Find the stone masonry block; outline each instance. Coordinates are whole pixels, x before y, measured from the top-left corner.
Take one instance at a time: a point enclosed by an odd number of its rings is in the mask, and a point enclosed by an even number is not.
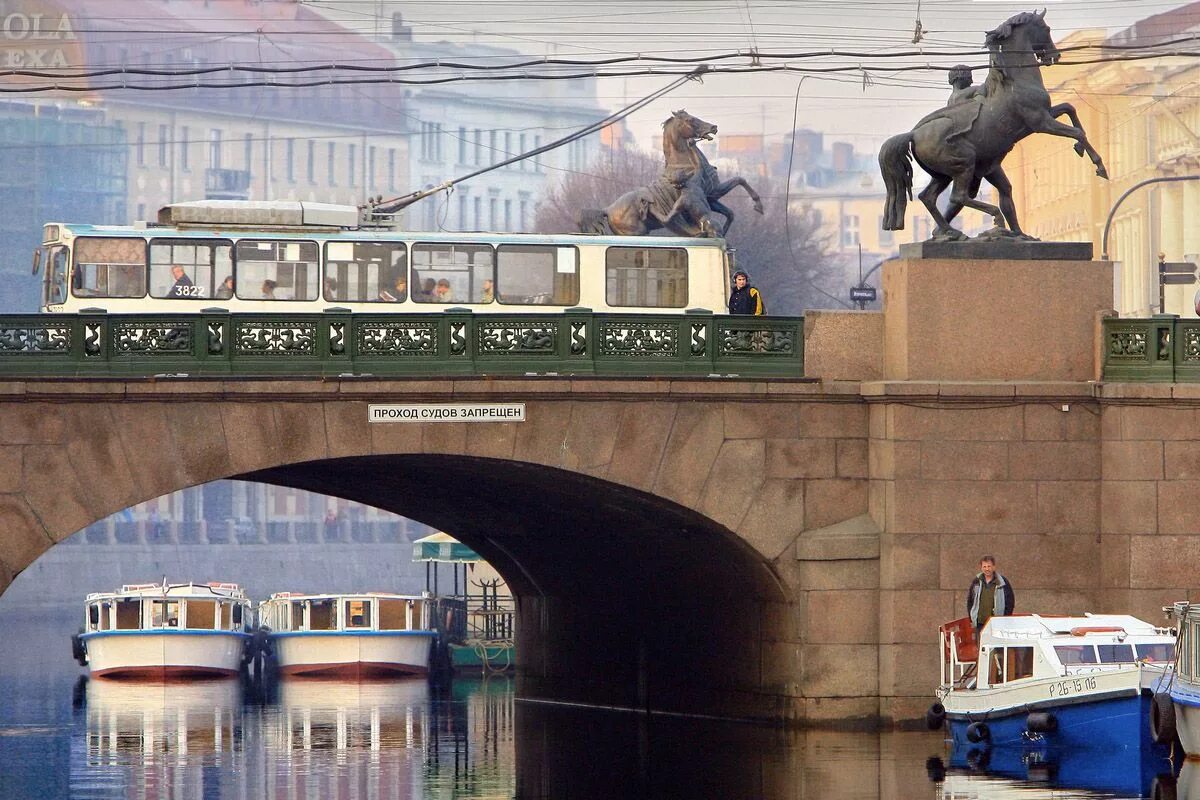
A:
[[[1071,402],[1069,406],[1070,410],[1064,413],[1059,404],[1031,404],[1023,406],[1024,422],[1024,440],[1029,441],[1047,440],[1064,441],[1094,441],[1098,438],[1100,430],[1099,417],[1094,408],[1089,412],[1082,404]]]
[[[1101,532],[1105,534],[1141,534],[1157,532],[1157,508],[1158,498],[1157,483],[1150,481],[1103,481],[1101,485]]]
[[[726,439],[794,439],[800,434],[795,405],[788,403],[761,403],[727,402],[724,406],[724,434]]]
[[[698,404],[680,406],[675,416],[653,491],[657,494],[686,506],[692,506],[697,504],[724,439],[724,426],[722,409],[719,405]]]
[[[978,572],[980,558],[986,554],[995,556],[998,571],[1011,579],[1017,592],[1037,588],[1082,589],[1096,585],[1099,556],[1099,546],[1094,535],[1065,535],[1053,536],[1027,535],[991,536],[946,534],[940,538],[940,579],[942,588],[965,591],[970,581]]]
[[[54,544],[55,539],[65,538],[64,534],[55,532],[49,533],[27,502],[18,494],[2,494],[0,498],[0,552],[3,556],[3,563],[14,575],[23,570]]]
[[[799,429],[798,436],[809,439],[824,438],[865,438],[868,434],[868,414],[866,406],[859,402],[849,403],[812,402],[799,404],[795,407]]]
[[[875,592],[860,590],[807,592],[807,613],[805,639],[806,644],[873,644],[879,639],[879,600]]]
[[[1120,407],[1122,438],[1128,440],[1148,440],[1169,441],[1192,440],[1200,439],[1200,412],[1190,408],[1171,408],[1158,405],[1130,405]]]
[[[940,537],[936,535],[907,534],[898,536],[885,533],[881,538],[880,587],[886,589],[939,589],[940,555]]]
[[[1131,568],[1131,537],[1120,535],[1106,535],[1101,537],[1100,547],[1101,555],[1101,585],[1105,587],[1124,588],[1130,588]]]
[[[1164,476],[1164,443],[1159,441],[1140,440],[1128,441],[1104,441],[1102,447],[1103,478],[1109,481],[1128,481],[1161,480]],[[1193,449],[1200,451],[1200,446],[1193,445]]]
[[[346,457],[370,453],[372,442],[371,428],[380,425],[393,425],[402,423],[372,423],[368,421],[368,402],[339,401],[322,403],[327,441],[327,449],[331,458]]]
[[[867,513],[868,485],[866,480],[836,479],[828,480],[810,480],[806,483],[805,506],[805,529],[809,530],[837,523]]]
[[[772,439],[766,440],[765,463],[767,478],[833,478],[836,474],[836,439],[817,439],[785,440]]]
[[[878,689],[878,659],[875,645],[828,644],[824,645],[803,645],[802,650],[803,669],[800,692],[806,697],[875,697]]]
[[[759,501],[759,488],[764,479],[765,446],[762,440],[725,440],[714,462],[701,496],[699,511],[732,530],[738,530],[745,514],[752,504]]]
[[[889,407],[891,418],[889,435],[896,440],[991,441],[1017,441],[1023,439],[1023,415],[1021,406],[988,407],[969,409],[946,407],[896,406]]]
[[[848,589],[873,590],[879,586],[879,562],[874,560],[848,560],[846,561],[815,561],[797,562],[797,587],[802,590],[841,590]]]
[[[1015,442],[1010,445],[1010,477],[1017,480],[1095,480],[1100,478],[1100,448],[1096,442],[1046,441],[1042,442]]]
[[[562,465],[568,469],[594,472],[599,469],[602,473],[613,460],[615,444],[623,412],[623,404],[615,402],[578,402],[572,403],[572,411],[567,436],[567,445]]]
[[[1168,480],[1191,480],[1200,479],[1200,446],[1193,442],[1168,441],[1163,443],[1164,459],[1164,477]]]
[[[676,412],[674,404],[666,403],[640,402],[626,404],[614,448],[621,456],[612,462],[608,474],[610,480],[635,488],[649,490],[656,480],[667,440],[672,430]]]
[[[926,642],[918,644],[884,644],[879,646],[879,692],[882,697],[930,697],[936,687],[938,672],[937,630],[935,625],[931,629]]]
[[[804,530],[804,482],[799,480],[767,479],[762,483],[744,515],[736,532],[762,555],[773,560],[786,550]],[[729,492],[722,492],[720,496],[729,497]]]
[[[957,592],[946,590],[881,590],[879,594],[879,642],[884,643],[919,643],[925,645],[936,638],[936,626],[961,616],[958,607],[961,601]],[[964,590],[969,580],[964,583]]]
[[[844,478],[868,478],[868,439],[842,439],[837,441],[836,464],[837,476]]]
[[[1200,534],[1200,515],[1196,511],[1200,489],[1200,479],[1189,481],[1162,481],[1157,484],[1158,496],[1157,500],[1158,522],[1158,532],[1165,534]]]
[[[1129,586],[1133,589],[1149,589],[1190,586],[1197,583],[1196,565],[1200,563],[1200,537],[1184,535],[1136,535],[1130,537],[1129,564]]]
[[[1033,529],[1037,521],[1037,484],[1031,481],[895,481],[894,526],[889,533],[952,533],[960,531],[991,534],[1022,533]]]
[[[1071,533],[1093,533],[1099,529],[1100,509],[1100,483],[1095,481],[1040,481],[1037,485],[1038,520],[1035,531],[1048,534]]]
[[[924,441],[919,443],[920,451],[920,477],[932,480],[1006,480],[1009,476],[1009,442]],[[913,446],[912,442],[898,442],[897,446]]]

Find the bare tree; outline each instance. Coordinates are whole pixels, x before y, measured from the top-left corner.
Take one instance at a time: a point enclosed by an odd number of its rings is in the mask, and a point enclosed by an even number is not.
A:
[[[840,280],[827,236],[820,232],[819,218],[810,209],[793,206],[790,219],[785,218],[783,188],[770,179],[755,179],[765,207],[763,214],[754,213],[749,197],[738,188],[721,200],[735,213],[735,221],[726,240],[736,252],[737,267],[749,273],[754,284],[763,292],[770,314],[798,315],[806,308],[828,308],[839,303],[821,291],[845,288],[835,283]],[[662,172],[662,156],[629,149],[604,149],[588,171],[572,173],[546,195],[539,206],[535,222],[535,231],[546,233],[577,232],[580,210],[605,208],[624,192],[653,183]]]

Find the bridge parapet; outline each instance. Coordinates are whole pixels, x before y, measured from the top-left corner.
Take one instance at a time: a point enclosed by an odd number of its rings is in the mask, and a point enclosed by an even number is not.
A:
[[[1200,382],[1200,319],[1184,319],[1171,315],[1161,315],[1150,318],[1105,318],[1103,322],[1103,378],[1110,381],[1178,382]]]
[[[363,375],[402,376],[556,374],[560,375],[804,377],[804,318],[727,316],[701,311],[670,315],[593,313],[589,308],[554,314],[474,314],[468,310],[449,309],[439,314],[354,314],[336,309],[322,314],[230,314],[224,311],[193,314],[125,314],[0,315],[0,377],[116,377],[166,375],[272,375],[298,377]]]

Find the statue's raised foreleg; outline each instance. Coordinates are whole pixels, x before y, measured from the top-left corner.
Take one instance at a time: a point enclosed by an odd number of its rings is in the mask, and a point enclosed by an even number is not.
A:
[[[691,182],[682,187],[679,195],[669,211],[664,215],[657,215],[652,206],[650,214],[660,221],[661,225],[678,235],[694,237],[718,237],[717,229],[710,216],[711,208],[697,187]]]
[[[729,193],[734,188],[740,186],[745,190],[753,202],[753,207],[756,212],[762,214],[764,210],[761,198],[758,194],[745,179],[740,176],[736,176],[720,183],[707,194],[708,203],[716,210],[714,202]],[[726,212],[717,212],[723,214]]]
[[[1063,103],[1051,107],[1043,114],[1032,119],[1025,120],[1033,132],[1072,138],[1076,141],[1075,150],[1081,156],[1086,153],[1095,167],[1097,176],[1107,179],[1108,175],[1100,155],[1091,145],[1072,105],[1067,103]],[[1067,115],[1072,121],[1072,126],[1059,122],[1056,116]]]

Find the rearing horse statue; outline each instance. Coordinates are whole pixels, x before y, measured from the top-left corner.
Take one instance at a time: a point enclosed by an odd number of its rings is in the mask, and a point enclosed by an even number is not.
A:
[[[903,230],[907,200],[912,198],[912,157],[933,178],[919,196],[936,223],[935,239],[956,240],[968,238],[949,224],[965,206],[993,215],[996,227],[980,238],[1018,237],[1031,240],[1019,227],[1010,183],[1000,164],[1016,143],[1034,132],[1074,138],[1077,155],[1088,155],[1101,178],[1108,178],[1102,159],[1088,140],[1073,106],[1067,103],[1052,105],[1042,80],[1040,66],[1055,64],[1061,56],[1051,37],[1044,11],[1018,14],[987,34],[985,42],[991,52],[989,75],[976,96],[925,116],[910,133],[894,136],[884,143],[878,157],[887,192],[883,225],[884,230]],[[999,207],[975,199],[982,179],[987,179],[998,191]],[[945,215],[939,210],[935,201],[952,182],[953,188]],[[1071,126],[1056,119],[1064,115],[1070,118]]]
[[[716,169],[707,160],[695,143],[699,140],[710,140],[717,134],[717,126],[679,110],[663,122],[663,148],[666,164],[662,176],[651,185],[626,192],[606,208],[583,210],[580,215],[580,230],[588,233],[626,235],[643,235],[664,228],[679,236],[725,236],[733,222],[735,214],[719,200],[737,186],[743,187],[751,198],[758,213],[763,213],[761,199],[752,187],[739,175],[721,183]],[[714,211],[726,218],[719,230],[711,216]]]

